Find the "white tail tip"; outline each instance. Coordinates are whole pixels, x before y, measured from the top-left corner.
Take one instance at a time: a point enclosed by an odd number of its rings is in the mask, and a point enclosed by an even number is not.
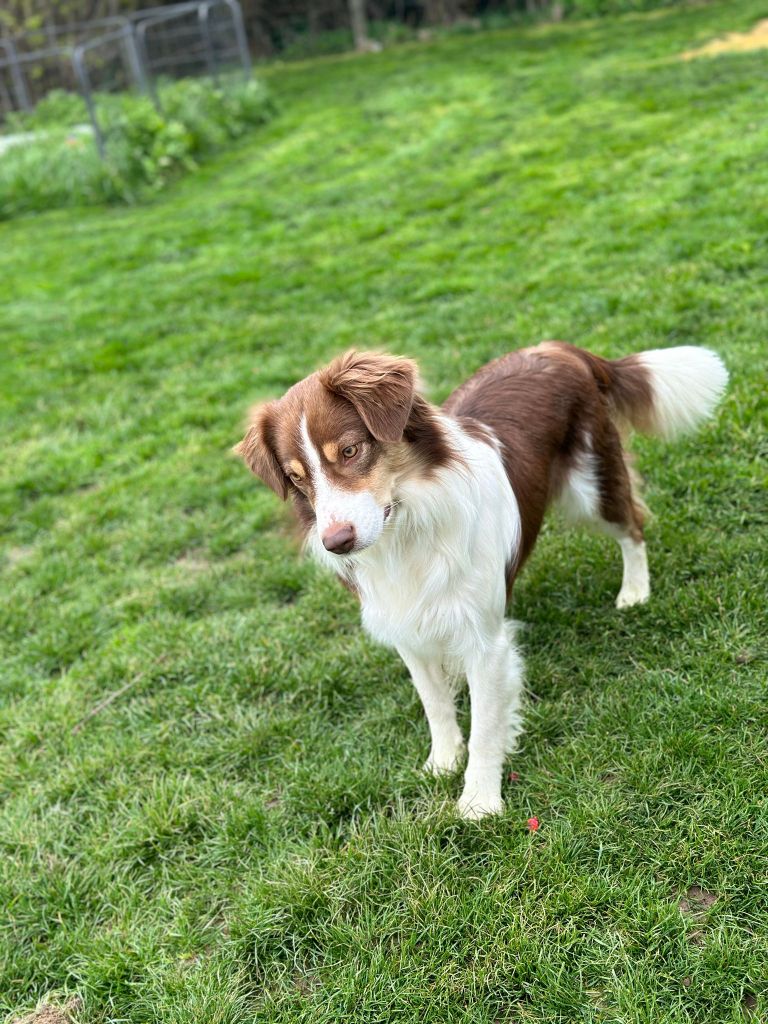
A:
[[[711,350],[694,346],[681,346],[672,348],[651,350],[639,353],[639,360],[649,373],[653,394],[653,406],[651,416],[653,433],[668,439],[693,430],[704,420],[710,417],[725,391],[728,381],[728,372],[721,358]]]

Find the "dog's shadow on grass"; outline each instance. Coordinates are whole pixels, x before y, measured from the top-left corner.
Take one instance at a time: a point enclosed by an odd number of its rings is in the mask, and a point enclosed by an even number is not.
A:
[[[528,725],[522,747],[532,741],[556,745],[573,735],[573,709],[602,695],[607,682],[633,670],[640,652],[652,643],[662,623],[651,604],[620,610],[614,605],[621,581],[621,561],[614,544],[584,535],[547,537],[523,573],[507,612],[519,624],[515,635],[524,657]]]

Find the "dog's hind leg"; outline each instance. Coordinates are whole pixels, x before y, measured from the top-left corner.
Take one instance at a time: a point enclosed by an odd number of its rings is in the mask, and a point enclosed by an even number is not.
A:
[[[451,680],[446,675],[441,658],[429,656],[401,646],[398,651],[409,670],[415,687],[421,700],[430,729],[431,739],[431,749],[423,771],[436,775],[448,773],[455,770],[464,752],[464,740],[456,718],[455,697]]]
[[[620,609],[646,602],[650,595],[650,583],[645,540],[635,538],[618,527],[608,523],[604,529],[618,540],[623,555],[623,575],[621,588],[616,600],[616,607]]]
[[[621,447],[618,431],[614,429],[614,434],[605,450],[601,452],[599,464],[600,494],[599,512],[596,522],[597,528],[618,540],[623,560],[622,586],[616,600],[616,607],[620,609],[646,602],[650,595],[650,581],[643,525],[646,509],[639,495],[639,482],[632,468],[629,456]]]
[[[565,475],[556,502],[567,519],[573,522],[583,522],[614,538],[620,545],[623,561],[622,585],[616,600],[616,607],[624,608],[647,601],[650,595],[650,583],[643,529],[645,507],[639,495],[639,486],[626,453],[622,447],[619,432],[612,423],[606,423],[598,444],[588,437],[583,449]]]
[[[469,752],[463,792],[458,803],[459,812],[464,818],[475,819],[503,811],[504,806],[501,796],[501,779],[505,756],[513,749],[522,730],[521,706],[523,689],[523,659],[503,627],[498,636],[467,662],[467,674],[471,706],[471,730],[468,748]]]

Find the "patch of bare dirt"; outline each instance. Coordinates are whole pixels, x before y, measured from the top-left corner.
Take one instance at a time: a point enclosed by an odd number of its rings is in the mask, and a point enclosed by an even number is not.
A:
[[[198,551],[189,551],[176,560],[176,566],[191,572],[199,572],[208,570],[211,566],[211,561],[202,553]]]
[[[315,991],[319,988],[319,981],[310,974],[296,971],[293,976],[293,982],[295,987],[301,995],[308,998],[312,996]]]
[[[6,560],[9,566],[13,567],[22,562],[30,558],[34,553],[34,548],[30,546],[17,546],[6,549],[5,556]]]
[[[15,1019],[11,1024],[72,1024],[74,1014],[82,1008],[81,1000],[74,996],[64,1004],[60,1006],[45,1002],[40,1004],[36,1010],[29,1014]]]
[[[745,1017],[751,1017],[754,1012],[757,1008],[757,998],[754,993],[749,992],[745,992],[741,1001],[742,1011]]]
[[[680,911],[698,925],[686,934],[686,939],[692,946],[703,947],[706,943],[706,936],[705,932],[707,912],[714,906],[718,899],[717,895],[704,889],[697,885],[691,885],[683,897],[679,898],[678,905]]]
[[[746,32],[732,32],[721,38],[715,39],[701,47],[684,52],[681,56],[684,60],[696,59],[700,57],[715,56],[726,53],[748,52],[768,48],[768,19],[763,19],[755,24],[752,29]]]
[[[678,905],[681,911],[685,914],[693,916],[697,916],[710,909],[717,902],[718,896],[706,890],[697,885],[691,885],[687,891],[685,896],[680,899]]]

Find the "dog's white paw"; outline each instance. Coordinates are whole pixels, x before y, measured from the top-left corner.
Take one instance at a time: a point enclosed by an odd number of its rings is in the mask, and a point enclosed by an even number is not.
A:
[[[459,767],[464,755],[465,750],[464,741],[460,741],[452,747],[445,750],[431,751],[429,757],[423,766],[422,771],[426,774],[437,777],[454,773]]]
[[[618,609],[626,608],[647,602],[650,596],[650,591],[649,587],[639,586],[622,588],[615,602]]]
[[[466,820],[477,821],[487,816],[502,814],[504,810],[504,802],[499,795],[491,794],[485,795],[474,792],[468,795],[465,791],[457,802],[457,809],[460,816]]]

